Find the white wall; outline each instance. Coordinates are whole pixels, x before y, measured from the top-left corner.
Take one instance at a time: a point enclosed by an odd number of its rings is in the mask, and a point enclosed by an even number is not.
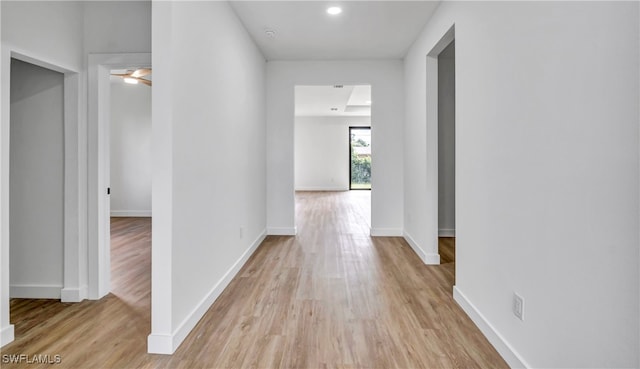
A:
[[[60,298],[63,285],[63,130],[64,123],[63,74],[13,59],[11,63],[11,108],[10,161],[10,297],[21,298]]]
[[[369,126],[371,122],[370,117],[307,117],[297,116],[295,120],[295,189],[311,191],[344,191],[349,190],[349,126]]]
[[[4,47],[10,47],[15,50],[27,52],[31,57],[50,62],[62,67],[73,70],[80,70],[83,65],[82,41],[83,37],[83,6],[81,2],[67,1],[35,1],[31,2],[17,1],[2,1],[3,12],[2,25],[2,41]]]
[[[294,161],[294,89],[296,85],[331,85],[335,84],[354,85],[370,84],[372,88],[372,114],[371,118],[372,134],[372,235],[401,235],[403,220],[403,177],[402,172],[403,146],[403,94],[402,85],[403,69],[401,61],[390,60],[386,61],[271,61],[267,62],[267,215],[268,233],[273,234],[295,234]]]
[[[457,175],[456,274],[455,297],[512,365],[526,364],[531,367],[639,367],[638,185],[639,57],[638,3],[588,2],[560,3],[529,3],[519,2],[471,3],[443,2],[405,59],[406,106],[405,145],[405,195],[406,229],[423,248],[432,248],[420,224],[430,224],[431,210],[424,207],[434,190],[429,188],[425,170],[426,148],[436,137],[426,135],[435,122],[427,119],[426,55],[455,22],[456,58]],[[514,291],[525,297],[525,321],[517,320],[510,310]]]
[[[84,43],[85,53],[138,53],[151,52],[151,1],[84,1]]]
[[[132,85],[126,84],[120,79],[113,79],[111,83],[111,128],[110,135],[111,153],[110,170],[111,198],[111,216],[151,216],[151,88],[142,84]]]
[[[455,43],[451,43],[441,53],[438,57],[438,232],[439,236],[455,236],[455,230]]]
[[[154,68],[153,125],[153,186],[152,332],[149,338],[149,352],[172,353],[264,238],[266,222],[265,109],[265,60],[229,6],[227,2],[160,2],[153,5],[153,64]],[[183,78],[188,70],[206,71],[193,78]]]

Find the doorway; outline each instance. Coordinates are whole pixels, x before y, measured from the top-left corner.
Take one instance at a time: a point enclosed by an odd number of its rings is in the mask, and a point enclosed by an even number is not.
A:
[[[371,190],[371,127],[349,127],[349,166],[350,172],[349,190]]]
[[[305,191],[322,192],[346,192],[355,189],[370,189],[372,180],[371,175],[371,133],[372,117],[371,85],[337,85],[295,86],[294,137],[294,186],[296,196]],[[371,204],[370,191],[357,191],[346,195],[358,200],[358,204],[363,208],[367,225],[371,225],[370,208]],[[358,181],[352,181],[355,175]]]
[[[64,115],[64,74],[20,60],[11,58],[10,97],[10,129],[9,208],[10,250],[9,256],[10,272],[10,298],[35,298],[60,299],[64,283]]]
[[[89,54],[88,92],[89,98],[88,105],[88,176],[89,180],[88,207],[88,260],[89,264],[88,287],[90,299],[99,299],[111,292],[111,232],[110,228],[111,218],[110,200],[111,194],[110,174],[111,146],[110,134],[111,116],[111,82],[110,75],[112,70],[132,67],[139,68],[146,68],[151,66],[151,53],[132,53],[130,54]]]
[[[146,284],[132,288],[140,280],[150,281],[150,257],[134,258],[140,255],[150,256],[151,206],[151,181],[152,177],[151,150],[151,71],[146,69],[138,74],[143,83],[135,79],[125,79],[128,75],[141,70],[136,67],[110,70],[110,86],[109,177],[110,240],[111,274],[110,292],[122,299],[138,301],[141,294],[149,292]],[[133,249],[138,250],[132,255]]]
[[[456,179],[455,172],[455,159],[456,145],[455,134],[456,130],[455,107],[455,41],[453,41],[443,49],[438,56],[438,235],[439,239],[438,247],[441,258],[441,263],[455,262],[455,183]]]
[[[82,183],[81,168],[77,163],[82,140],[79,123],[79,93],[81,85],[79,72],[62,67],[54,60],[44,60],[7,48],[3,53],[2,77],[7,82],[3,87],[1,130],[4,141],[1,158],[3,158],[1,196],[3,200],[1,254],[3,275],[2,279],[0,307],[2,325],[0,343],[4,345],[14,339],[14,327],[10,322],[11,298],[37,299],[50,299],[49,303],[81,301],[86,295],[82,287],[83,260],[80,256],[80,225],[83,220],[82,197],[78,190]]]

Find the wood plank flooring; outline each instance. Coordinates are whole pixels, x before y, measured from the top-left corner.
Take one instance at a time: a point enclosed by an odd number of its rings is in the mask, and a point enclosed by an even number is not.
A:
[[[451,297],[455,263],[451,262],[438,266],[424,266],[402,238],[372,238],[368,236],[368,194],[353,192],[298,193],[296,209],[298,233],[296,237],[271,236],[266,239],[178,349],[172,356],[146,354],[146,338],[150,330],[150,221],[142,218],[114,218],[112,225],[112,254],[113,292],[102,300],[70,304],[44,300],[11,300],[11,320],[16,326],[16,341],[2,348],[2,354],[38,354],[61,355],[62,363],[54,367],[77,368],[507,368],[506,364]],[[48,365],[3,364],[2,368],[53,367]]]
[[[439,237],[439,245],[440,263],[443,264],[451,263],[455,262],[455,237]]]

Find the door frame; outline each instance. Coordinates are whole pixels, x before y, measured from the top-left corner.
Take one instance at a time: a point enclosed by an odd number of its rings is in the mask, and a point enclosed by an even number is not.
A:
[[[110,292],[111,271],[110,266],[110,204],[108,192],[110,185],[110,70],[134,67],[151,67],[152,58],[150,53],[115,53],[113,54],[89,54],[88,73],[88,201],[88,288],[88,299],[99,299],[106,295]]]
[[[453,25],[445,32],[426,57],[426,151],[426,164],[427,188],[435,189],[427,192],[427,210],[429,214],[425,227],[429,242],[428,249],[434,250],[424,262],[428,264],[440,264],[440,257],[438,248],[439,240],[439,203],[438,198],[439,194],[438,187],[439,180],[438,175],[438,126],[439,122],[438,115],[438,56],[449,44],[455,40],[455,25]],[[456,199],[455,208],[456,228],[459,224],[458,219],[459,212],[458,189],[459,168],[458,159],[459,144],[458,146],[459,129],[456,121],[455,173],[456,181],[455,197]],[[458,90],[458,83],[456,78],[456,95]],[[456,103],[456,113],[458,108]]]
[[[79,71],[58,61],[52,60],[27,50],[23,50],[4,44],[1,51],[0,76],[4,82],[1,87],[0,146],[0,264],[1,273],[0,280],[0,347],[14,340],[14,327],[10,322],[9,314],[10,310],[10,239],[9,235],[10,223],[9,203],[10,197],[10,100],[11,58],[33,64],[63,74],[64,91],[63,96],[64,112],[63,135],[64,139],[63,160],[64,164],[63,183],[63,284],[61,291],[61,302],[78,302],[85,298],[86,294],[83,277],[84,262],[81,256],[84,245],[81,237],[82,223],[86,220],[81,210],[84,206],[81,189],[85,178],[81,158],[84,141],[82,134],[83,124],[80,107],[81,75]]]

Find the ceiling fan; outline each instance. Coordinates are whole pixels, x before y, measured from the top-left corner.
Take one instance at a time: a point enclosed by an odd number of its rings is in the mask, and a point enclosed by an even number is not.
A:
[[[142,68],[134,70],[127,70],[126,73],[113,73],[110,75],[122,77],[126,83],[134,84],[141,83],[151,87],[152,81],[142,78],[152,73],[152,69],[148,68]]]

